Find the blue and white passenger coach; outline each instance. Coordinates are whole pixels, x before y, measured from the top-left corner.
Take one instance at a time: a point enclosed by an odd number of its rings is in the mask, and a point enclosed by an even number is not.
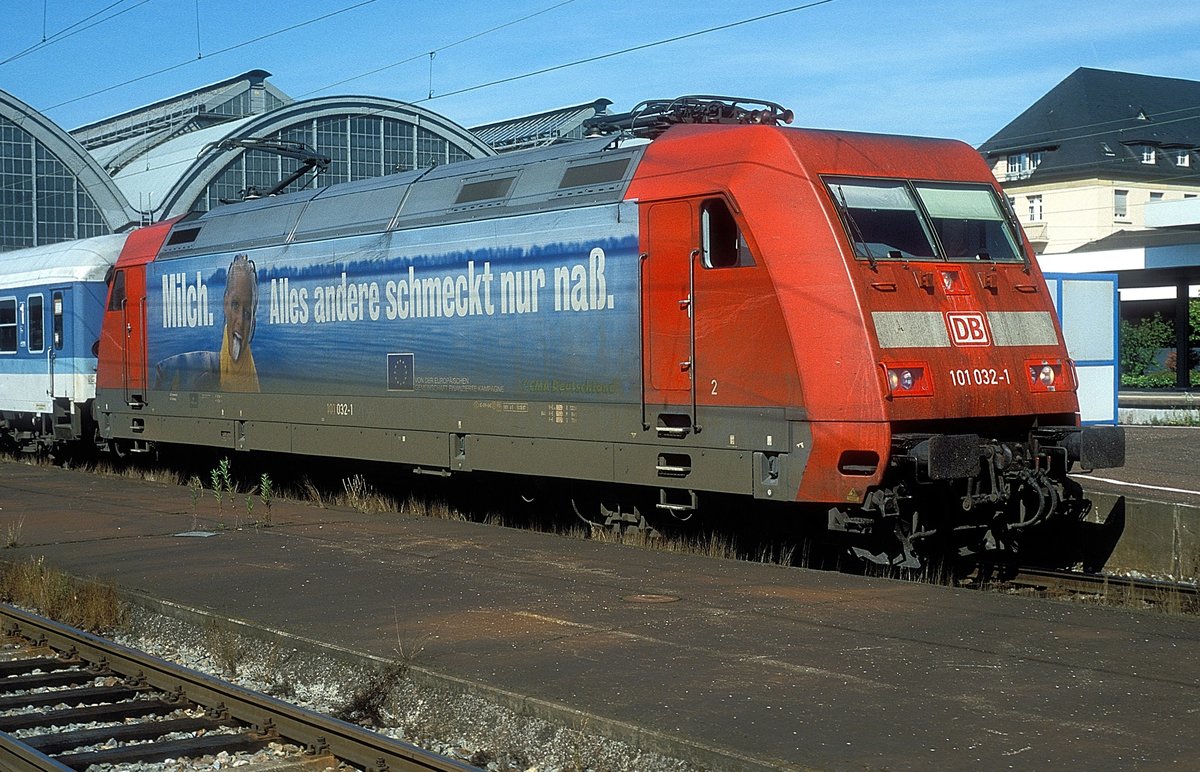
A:
[[[120,234],[18,250],[0,255],[0,444],[27,451],[48,450],[58,441],[93,438],[92,402],[95,396],[97,358],[95,352],[107,289],[105,279],[128,235]]]

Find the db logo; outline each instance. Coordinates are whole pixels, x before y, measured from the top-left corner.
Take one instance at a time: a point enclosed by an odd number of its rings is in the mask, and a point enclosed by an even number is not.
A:
[[[985,346],[990,345],[989,335],[984,320],[984,315],[980,312],[947,312],[945,315],[951,339],[956,346]]]

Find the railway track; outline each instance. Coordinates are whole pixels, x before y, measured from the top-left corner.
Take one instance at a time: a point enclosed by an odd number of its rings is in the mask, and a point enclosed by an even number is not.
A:
[[[402,770],[470,770],[474,767],[243,688],[6,605],[0,605],[0,625],[8,642],[19,644],[15,659],[0,662],[0,770],[84,770],[91,764],[152,762],[263,748],[273,742],[291,743],[306,749],[309,760],[327,758],[331,767],[341,762],[368,772],[398,772]],[[106,721],[102,729],[63,730],[74,725],[88,725]],[[46,732],[26,734],[40,727]]]
[[[1175,582],[1171,581],[1096,574],[1086,574],[1070,571],[1024,567],[1013,577],[1005,582],[1007,586],[1028,588],[1047,593],[1094,595],[1100,596],[1109,602],[1130,603],[1134,602],[1157,607],[1169,607],[1191,613],[1200,612],[1200,586],[1193,582]]]

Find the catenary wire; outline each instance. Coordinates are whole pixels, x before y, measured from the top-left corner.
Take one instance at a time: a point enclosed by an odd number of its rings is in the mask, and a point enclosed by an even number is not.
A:
[[[10,56],[0,61],[1,66],[17,60],[29,54],[77,34],[98,25],[116,18],[143,5],[147,4],[151,0],[142,0],[109,16],[77,29],[73,29],[119,5],[128,0],[116,0],[116,1],[94,13],[60,30],[49,37]]]
[[[215,51],[208,54],[208,58],[222,54],[313,24],[376,2],[378,0],[362,0],[362,1],[302,22],[297,23]],[[96,90],[86,94],[54,104],[44,109],[43,113],[71,104],[144,80],[181,68],[195,62],[194,58]]]
[[[668,38],[555,65],[537,70],[466,87],[416,100],[414,104],[474,91],[592,62],[598,61],[748,24],[830,3],[834,0],[818,0],[812,2]],[[445,45],[372,70],[355,75],[301,94],[306,96],[422,58],[432,53],[443,51],[566,5],[575,0],[566,0],[550,7],[474,34]],[[376,1],[366,1],[214,52],[210,56],[230,51]],[[189,61],[51,106],[49,110],[186,65]],[[1180,173],[1157,178],[1138,180],[1140,184],[1169,183],[1174,179],[1188,176]],[[1082,139],[1107,133],[1106,131],[1056,136],[1056,141]],[[1106,120],[1072,127],[1068,130],[1089,130],[1122,121]],[[1195,115],[1183,115],[1178,117],[1154,121],[1156,126],[1193,119]],[[1159,117],[1198,110],[1198,107],[1186,107],[1155,114]],[[1108,206],[1068,210],[1072,213],[1104,210]],[[1091,163],[1060,167],[1055,171],[1066,171],[1075,166],[1091,166]],[[383,114],[386,110],[367,112],[362,117]],[[122,13],[149,1],[144,0]],[[1126,159],[1117,159],[1116,164],[1122,164]],[[106,9],[119,4],[115,2]]]

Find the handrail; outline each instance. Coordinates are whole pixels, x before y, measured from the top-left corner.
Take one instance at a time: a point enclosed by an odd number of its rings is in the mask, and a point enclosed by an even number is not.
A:
[[[698,434],[701,430],[701,426],[698,421],[697,410],[696,346],[695,274],[696,263],[702,252],[699,248],[694,248],[689,255],[689,290],[688,303],[689,325],[689,365],[688,372],[690,381],[691,403],[691,414],[693,431]]]

